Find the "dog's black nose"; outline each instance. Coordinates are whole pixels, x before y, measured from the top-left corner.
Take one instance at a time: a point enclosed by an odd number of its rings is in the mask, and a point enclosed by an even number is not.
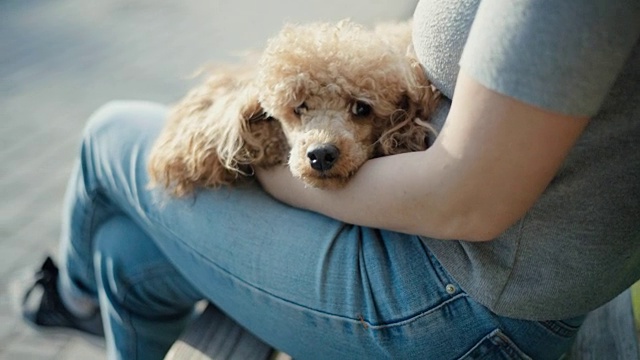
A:
[[[329,144],[323,144],[308,151],[307,155],[310,161],[310,164],[312,168],[318,171],[326,171],[332,168],[339,156],[339,152],[338,148],[333,145]]]

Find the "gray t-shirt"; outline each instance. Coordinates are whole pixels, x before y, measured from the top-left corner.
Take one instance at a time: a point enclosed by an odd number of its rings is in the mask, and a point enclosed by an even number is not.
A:
[[[521,220],[493,241],[484,243],[423,239],[446,269],[474,299],[501,315],[534,320],[567,318],[583,314],[608,301],[640,278],[640,40],[640,2],[636,0],[471,0],[449,1],[422,0],[414,13],[414,46],[428,76],[447,98],[452,98],[460,66],[483,85],[495,91],[548,110],[571,115],[592,117],[589,125],[542,196]],[[442,128],[451,102],[445,99],[434,117],[436,128]]]

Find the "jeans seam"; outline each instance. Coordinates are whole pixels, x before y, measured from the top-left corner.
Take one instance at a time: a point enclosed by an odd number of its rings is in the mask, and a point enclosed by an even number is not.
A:
[[[487,341],[488,341],[500,351],[506,355],[511,359],[516,360],[531,360],[531,358],[520,349],[500,328],[496,328],[483,337],[472,347],[460,357],[457,359],[461,360],[465,359],[477,350]]]
[[[137,356],[137,343],[138,335],[132,320],[130,311],[125,311],[126,315],[124,318],[126,318],[125,322],[126,321],[128,325],[126,328],[131,329],[132,334],[136,340],[137,341],[131,341],[129,350],[130,352],[129,356],[131,356],[134,358],[138,357]],[[123,305],[126,301],[127,296],[128,292],[126,290],[122,298]],[[128,287],[125,288],[128,289]]]
[[[158,265],[151,267],[146,270],[138,275],[129,277],[129,280],[123,288],[123,295],[121,299],[123,305],[127,303],[126,298],[132,288],[143,282],[146,282],[154,278],[163,278],[176,276],[182,278],[182,276],[172,271],[168,271],[161,265]]]
[[[280,301],[315,313],[330,318],[334,318],[348,321],[354,324],[366,324],[368,328],[376,330],[396,327],[408,324],[432,313],[454,301],[459,299],[468,297],[468,294],[462,292],[447,299],[430,308],[402,319],[383,324],[373,324],[362,318],[353,318],[342,315],[334,314],[309,307],[289,300],[258,287],[239,277],[233,274],[202,254],[197,251],[189,244],[183,241],[175,234],[170,229],[166,227],[160,222],[148,217],[151,220],[158,226],[160,226],[175,239],[185,246],[191,249],[194,255],[198,256],[205,260],[210,264],[218,269],[229,277],[249,288],[260,292]]]
[[[557,336],[568,338],[572,337],[578,331],[579,327],[572,326],[564,323],[560,321],[555,321],[548,320],[544,321],[538,321],[537,323],[544,327],[548,331]]]
[[[477,349],[488,339],[489,339],[496,334],[495,333],[500,329],[496,329],[491,332],[483,337],[478,341],[467,351],[461,356],[457,360],[462,360],[466,358]]]
[[[494,341],[504,352],[508,352],[508,355],[512,358],[517,359],[528,360],[532,359],[520,349],[502,330],[499,329],[493,332],[495,336],[493,337]]]
[[[98,206],[88,206],[84,215],[83,213],[83,218],[87,219],[84,223],[82,227],[82,231],[81,236],[84,239],[89,239],[90,252],[93,253],[93,238],[92,234],[96,226],[96,213],[98,210]],[[98,199],[98,194],[95,190],[90,193],[91,194],[87,193],[88,201],[91,203],[95,203]],[[84,268],[85,273],[91,273],[93,270],[93,262],[88,261],[85,269]]]
[[[432,313],[437,311],[453,302],[462,298],[466,298],[467,294],[461,293],[443,301],[437,304],[437,305],[417,314],[415,314],[405,319],[401,320],[397,320],[386,324],[378,325],[374,325],[367,322],[368,327],[376,330],[397,327],[409,324],[416,321],[421,318],[429,315]],[[358,320],[359,323],[363,321]]]
[[[449,284],[455,284],[459,289],[460,287],[456,280],[452,277],[442,265],[435,255],[427,247],[427,256],[430,263],[433,267],[443,289]]]

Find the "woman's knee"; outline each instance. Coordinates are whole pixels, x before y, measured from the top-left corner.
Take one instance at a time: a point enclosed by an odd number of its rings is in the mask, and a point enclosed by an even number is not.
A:
[[[98,109],[90,118],[84,130],[81,147],[80,157],[83,169],[87,169],[86,180],[90,182],[94,179],[104,187],[114,184],[116,180],[131,179],[145,182],[144,175],[145,163],[139,159],[145,160],[147,151],[148,152],[162,128],[167,116],[167,108],[158,104],[146,102],[124,101],[115,101],[107,104]],[[126,188],[132,184],[119,184],[120,188]],[[136,173],[132,173],[135,169]]]
[[[86,139],[108,136],[115,136],[120,138],[132,132],[133,128],[141,128],[147,130],[151,130],[162,125],[166,116],[167,109],[164,105],[149,102],[137,101],[110,101],[97,109],[90,117],[85,127],[83,137]]]

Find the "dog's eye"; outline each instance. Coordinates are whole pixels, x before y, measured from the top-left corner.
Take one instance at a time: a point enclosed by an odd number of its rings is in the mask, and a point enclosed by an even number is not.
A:
[[[372,109],[370,105],[362,101],[355,101],[351,107],[351,111],[355,116],[360,117],[366,117],[370,115],[372,111]]]
[[[303,102],[298,106],[294,108],[294,113],[299,116],[305,113],[308,109],[308,108],[305,102]]]

